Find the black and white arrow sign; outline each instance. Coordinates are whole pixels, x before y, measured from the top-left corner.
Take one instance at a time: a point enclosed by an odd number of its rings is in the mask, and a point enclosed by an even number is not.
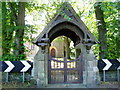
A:
[[[120,59],[101,59],[103,60],[98,60],[98,69],[101,70],[115,70],[120,69]]]
[[[102,59],[106,65],[103,69],[104,70],[108,70],[112,65],[112,63],[106,59]]]
[[[26,66],[19,72],[26,72],[31,66],[28,62],[24,61],[20,61]]]
[[[5,61],[5,62],[8,66],[6,70],[3,72],[10,72],[15,66],[9,61]]]
[[[120,67],[120,64],[119,67],[117,68],[119,71]],[[119,61],[120,63],[120,59],[116,59]]]
[[[31,72],[33,65],[34,64],[30,61],[0,61],[1,67],[0,71],[5,72]]]
[[[29,61],[0,61],[0,71],[5,72],[31,72],[31,71],[33,67],[33,62]],[[103,60],[98,60],[98,69],[101,70],[120,70],[120,59],[101,59]]]

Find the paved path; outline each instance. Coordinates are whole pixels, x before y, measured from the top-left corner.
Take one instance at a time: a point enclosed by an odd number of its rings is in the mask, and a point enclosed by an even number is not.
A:
[[[114,88],[112,89],[116,88],[119,88],[119,90],[120,90],[120,86],[120,82],[101,82],[101,84],[96,87],[87,87],[82,84],[50,84],[45,88]]]

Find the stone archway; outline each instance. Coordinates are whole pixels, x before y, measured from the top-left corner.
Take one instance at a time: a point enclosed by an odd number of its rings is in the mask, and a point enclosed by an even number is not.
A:
[[[48,66],[47,68],[49,61],[48,63],[49,57],[49,50],[50,44],[56,37],[64,35],[65,36],[70,38],[74,43],[75,48],[78,50],[76,53],[80,53],[81,51],[80,59],[81,63],[80,68],[82,72],[81,73],[82,78],[79,80],[81,80],[80,82],[84,85],[90,86],[95,85],[99,80],[99,75],[97,67],[97,62],[93,54],[90,53],[90,50],[92,45],[97,43],[98,42],[96,39],[88,29],[82,21],[75,12],[69,3],[64,3],[60,10],[64,11],[64,12],[67,16],[71,18],[71,20],[68,20],[64,18],[61,14],[56,14],[56,15],[50,22],[43,31],[36,39],[33,43],[40,47],[38,53],[36,54],[33,67],[34,67],[34,78],[37,82],[37,85],[40,86],[44,86],[48,85],[48,76],[49,78],[48,70]],[[68,9],[65,8],[67,7]],[[81,50],[80,52],[78,51]],[[65,63],[66,65],[66,62]]]

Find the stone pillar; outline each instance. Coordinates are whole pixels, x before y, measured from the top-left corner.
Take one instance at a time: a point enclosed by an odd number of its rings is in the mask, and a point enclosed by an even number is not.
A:
[[[87,46],[82,43],[81,43],[75,48],[80,48],[81,50],[82,63],[83,77],[83,84],[88,87],[95,87],[98,83],[99,85],[100,80],[99,73],[99,71],[97,67],[97,61],[94,54],[91,49],[87,49],[86,47]]]
[[[44,86],[46,86],[48,85],[48,66],[49,54],[49,46],[50,48],[49,43],[45,48],[45,56],[44,61],[45,59],[44,63],[44,67],[45,71],[44,70],[45,74],[45,76],[44,79],[45,77]]]
[[[91,49],[87,51],[87,56],[86,54],[87,58],[86,56],[87,62],[87,87],[92,87],[90,88],[95,87],[100,83],[100,81],[99,71],[97,65],[98,60],[96,59],[94,54],[92,50]]]
[[[34,58],[33,67],[34,75],[34,79],[35,79],[37,83],[37,87],[45,87],[46,86],[48,82],[47,77],[48,73],[47,75],[47,68],[48,64],[47,66],[48,54],[48,48],[49,47],[45,46],[45,50],[43,51],[41,47],[40,47],[38,52]]]
[[[82,61],[82,65],[83,75],[83,84],[86,85],[87,85],[87,61],[86,57],[87,53],[86,54],[86,49],[85,44],[84,46],[81,42],[78,47],[81,49],[81,55],[82,59],[81,57]]]

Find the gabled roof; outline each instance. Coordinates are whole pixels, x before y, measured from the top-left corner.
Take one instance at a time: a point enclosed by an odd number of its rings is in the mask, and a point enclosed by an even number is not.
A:
[[[89,38],[90,39],[96,43],[98,43],[97,39],[93,36],[93,34],[89,31],[87,27],[76,13],[74,9],[72,7],[68,2],[64,2],[66,3],[62,3],[64,4],[60,6],[62,7],[57,11],[61,11],[58,13],[57,12],[53,18],[44,29],[37,37],[35,41],[32,42],[35,43],[40,42],[44,35],[45,36],[46,34],[46,38],[49,38],[47,35],[53,27],[54,27],[59,24],[64,22],[68,22],[73,24],[80,28],[80,29],[83,33],[84,32],[85,36],[84,40],[85,39]]]

